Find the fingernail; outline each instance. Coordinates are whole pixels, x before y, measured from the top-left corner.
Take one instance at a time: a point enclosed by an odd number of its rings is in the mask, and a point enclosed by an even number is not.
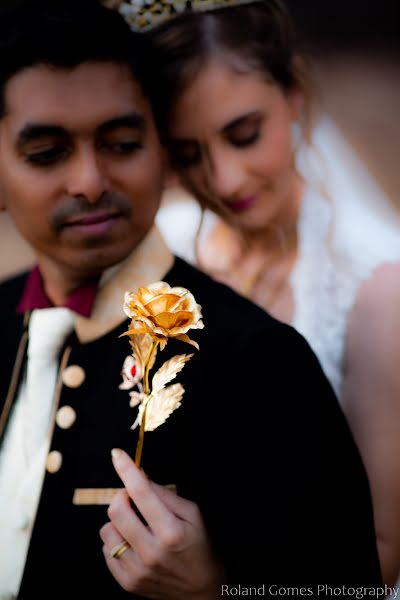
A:
[[[121,450],[117,448],[115,448],[111,450],[111,453],[112,459],[116,459],[120,456],[121,452]]]

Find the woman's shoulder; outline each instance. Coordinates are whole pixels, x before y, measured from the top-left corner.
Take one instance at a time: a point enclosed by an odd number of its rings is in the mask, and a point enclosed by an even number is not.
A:
[[[394,319],[400,323],[400,261],[394,262],[387,262],[378,266],[373,272],[368,279],[365,280],[359,289],[354,307],[354,313],[370,324],[368,328],[371,332],[376,327],[382,329],[388,321]]]

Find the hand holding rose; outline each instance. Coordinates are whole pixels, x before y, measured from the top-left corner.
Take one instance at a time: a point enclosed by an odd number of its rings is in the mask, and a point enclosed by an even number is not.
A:
[[[223,581],[223,570],[213,556],[198,507],[193,503],[178,496],[173,492],[149,480],[122,450],[113,451],[113,460],[116,470],[124,484],[125,489],[117,494],[110,505],[108,512],[111,521],[102,528],[100,534],[104,544],[103,551],[110,571],[123,588],[129,592],[163,600],[216,600],[220,595],[221,585]],[[118,559],[110,557],[110,551],[125,540],[131,545]],[[131,506],[132,499],[147,523],[147,527],[139,518]]]

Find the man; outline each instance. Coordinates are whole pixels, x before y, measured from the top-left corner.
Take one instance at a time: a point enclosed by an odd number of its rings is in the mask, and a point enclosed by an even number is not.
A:
[[[1,546],[0,598],[113,598],[133,597],[204,600],[256,590],[271,597],[297,589],[310,596],[319,594],[317,585],[378,586],[380,578],[368,484],[357,450],[332,392],[312,352],[301,337],[237,295],[170,255],[153,226],[163,184],[163,156],[146,96],[146,50],[140,37],[134,38],[120,16],[94,3],[40,1],[7,10],[0,19],[1,90],[0,103],[0,202],[34,250],[37,268],[0,286],[2,347],[0,384],[2,440],[0,459]],[[120,388],[122,365],[131,348],[125,339],[118,339],[128,326],[122,310],[124,292],[160,280],[188,288],[203,307],[205,329],[197,337],[201,348],[179,377],[186,389],[182,405],[163,426],[146,436],[142,473],[131,461],[138,435],[129,429],[138,411],[129,407],[129,393]],[[179,341],[168,343],[162,360],[182,351]],[[112,499],[108,489],[122,488]],[[166,487],[175,484],[178,495]]]

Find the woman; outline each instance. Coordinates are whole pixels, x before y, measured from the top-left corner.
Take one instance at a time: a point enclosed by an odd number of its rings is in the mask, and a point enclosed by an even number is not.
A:
[[[400,438],[397,425],[400,421],[400,379],[398,369],[386,369],[400,349],[392,334],[398,324],[398,311],[391,311],[384,328],[377,326],[373,336],[379,337],[379,357],[366,349],[366,331],[373,321],[379,323],[387,302],[382,281],[392,277],[385,263],[399,258],[398,236],[366,210],[353,215],[356,207],[346,204],[346,198],[327,198],[318,186],[307,185],[298,168],[295,134],[300,128],[305,139],[309,124],[307,95],[303,76],[305,61],[301,58],[288,14],[278,2],[271,0],[197,12],[185,12],[165,21],[150,33],[155,50],[154,77],[154,105],[161,133],[185,188],[193,194],[203,207],[218,216],[207,230],[199,233],[199,264],[217,278],[232,286],[280,319],[295,326],[310,342],[340,398],[363,456],[371,482],[381,563],[385,582],[393,584],[400,569],[400,461],[392,457],[400,456]]]

